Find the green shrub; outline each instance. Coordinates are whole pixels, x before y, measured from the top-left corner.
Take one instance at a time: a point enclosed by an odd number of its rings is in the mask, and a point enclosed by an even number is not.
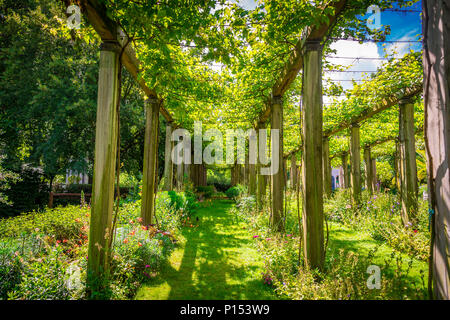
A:
[[[244,186],[238,184],[238,185],[232,187],[228,189],[225,193],[228,198],[235,200],[235,201],[245,193],[245,187],[242,187]]]
[[[33,260],[25,264],[24,270],[21,281],[17,286],[16,289],[9,294],[9,299],[38,300],[65,300],[71,297],[70,292],[65,283],[65,273],[67,265],[61,255],[63,255],[61,247],[54,247],[49,250],[48,254]]]
[[[212,197],[215,191],[213,186],[198,186],[196,189],[197,192],[202,194],[206,200]]]

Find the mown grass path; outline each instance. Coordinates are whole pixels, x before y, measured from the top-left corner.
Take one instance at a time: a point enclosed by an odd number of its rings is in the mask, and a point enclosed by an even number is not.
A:
[[[262,278],[263,266],[260,256],[252,244],[253,239],[244,222],[240,221],[229,212],[233,205],[232,201],[222,200],[216,200],[204,207],[199,208],[193,218],[194,224],[199,226],[194,228],[186,227],[182,229],[180,242],[170,258],[169,265],[165,266],[159,275],[141,287],[136,295],[136,299],[149,299],[153,300],[178,299],[277,299],[272,289],[263,284]],[[195,222],[198,216],[199,221]]]

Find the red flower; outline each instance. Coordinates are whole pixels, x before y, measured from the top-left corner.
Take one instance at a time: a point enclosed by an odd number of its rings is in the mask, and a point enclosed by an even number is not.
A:
[[[128,239],[124,239],[123,243],[125,244],[128,243]]]

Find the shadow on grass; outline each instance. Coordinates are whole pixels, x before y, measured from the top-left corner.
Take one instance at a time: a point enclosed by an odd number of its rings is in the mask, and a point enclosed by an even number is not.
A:
[[[193,219],[200,227],[196,228],[185,227],[181,232],[185,240],[173,254],[168,265],[164,266],[162,271],[157,278],[151,280],[140,289],[137,295],[137,299],[271,299],[276,297],[273,291],[263,284],[261,273],[263,269],[258,253],[252,246],[252,238],[245,229],[245,224],[239,222],[228,212],[234,203],[226,200],[215,200],[207,207],[199,208]],[[195,218],[199,217],[198,223]]]

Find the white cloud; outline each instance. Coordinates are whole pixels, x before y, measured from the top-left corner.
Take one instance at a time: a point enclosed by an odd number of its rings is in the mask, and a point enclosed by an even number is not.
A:
[[[383,61],[379,59],[381,57],[378,52],[378,48],[376,43],[369,42],[361,44],[359,42],[344,40],[340,40],[335,42],[331,45],[331,49],[337,50],[335,54],[331,54],[327,59],[331,64],[345,66],[347,71],[376,71],[378,67],[380,67]],[[341,84],[345,91],[353,87],[353,83],[347,80],[360,80],[365,78],[368,74],[357,72],[325,72],[324,79],[324,86],[326,83],[326,79],[335,79],[337,83]],[[334,98],[323,96],[324,103],[329,103]],[[353,58],[355,59],[342,59],[338,57]],[[376,58],[374,59],[357,59],[359,58]]]
[[[392,55],[396,58],[400,58],[402,57],[412,49],[413,49],[418,46],[417,45],[416,43],[404,42],[400,42],[396,43],[392,43],[387,46],[385,50],[387,54]],[[416,30],[412,30],[399,39],[395,40],[396,41],[415,41],[417,40],[416,36],[419,32]]]

